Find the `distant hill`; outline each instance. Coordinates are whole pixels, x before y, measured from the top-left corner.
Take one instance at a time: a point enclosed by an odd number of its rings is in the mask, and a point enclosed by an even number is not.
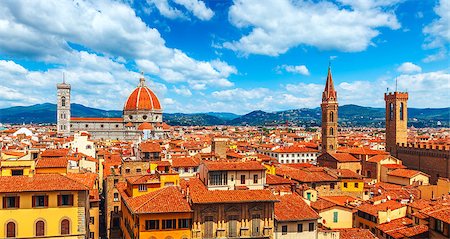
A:
[[[303,108],[276,112],[254,111],[244,115],[237,115],[232,113],[220,112],[197,113],[193,114],[173,113],[163,113],[164,121],[171,125],[198,125],[202,126],[219,125],[240,125],[265,126],[282,125],[288,123],[291,125],[312,126],[319,126],[321,122],[321,108]],[[0,109],[0,122],[5,123],[56,123],[56,104],[45,103],[29,106],[22,106]],[[384,108],[376,108],[353,105],[344,105],[339,107],[339,124],[342,126],[361,126],[384,127],[385,112]],[[436,126],[450,127],[450,108],[428,108],[424,109],[408,108],[409,125],[417,127],[438,127]],[[71,112],[73,117],[122,117],[122,111],[114,110],[109,111],[87,107],[79,104],[72,104]]]

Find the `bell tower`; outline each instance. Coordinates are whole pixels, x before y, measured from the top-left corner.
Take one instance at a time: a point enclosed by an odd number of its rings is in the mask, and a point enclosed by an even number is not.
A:
[[[71,135],[70,134],[70,94],[71,86],[65,82],[65,78],[63,75],[63,82],[57,84],[57,130],[58,134],[65,136]]]
[[[386,151],[392,153],[390,154],[396,156],[397,145],[407,144],[407,108],[408,92],[398,92],[396,91],[394,92],[385,93],[384,97],[386,105],[386,143],[385,145]]]
[[[321,110],[322,108],[322,153],[331,152],[335,151],[338,147],[337,138],[337,132],[338,122],[337,124],[338,116],[338,111],[337,92],[335,91],[331,72],[331,68],[329,65],[325,88],[322,97]]]

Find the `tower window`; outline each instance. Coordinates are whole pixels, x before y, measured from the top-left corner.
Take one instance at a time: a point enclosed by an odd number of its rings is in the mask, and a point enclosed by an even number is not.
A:
[[[394,107],[393,103],[390,103],[389,106],[389,120],[393,120],[394,116]]]
[[[332,128],[330,128],[330,135],[334,135],[334,129]]]
[[[404,120],[404,103],[401,103],[400,106],[400,120]]]
[[[334,113],[332,110],[330,113],[330,121],[332,121],[333,123],[334,119]]]
[[[61,106],[65,107],[66,105],[66,99],[63,95],[63,97],[61,97]]]
[[[146,120],[147,119],[147,115],[143,115],[143,119]]]

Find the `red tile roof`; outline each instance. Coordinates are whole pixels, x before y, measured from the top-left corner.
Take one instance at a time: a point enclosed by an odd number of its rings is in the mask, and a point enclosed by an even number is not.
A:
[[[338,161],[342,163],[343,162],[359,162],[360,160],[356,158],[352,155],[348,153],[329,153],[330,157],[331,156]]]
[[[189,157],[173,157],[172,160],[172,167],[198,167],[200,163],[198,159],[197,158]]]
[[[417,175],[421,174],[425,175],[429,177],[428,175],[420,171],[408,169],[397,169],[387,173],[389,176],[393,176],[405,178],[411,178],[416,176]]]
[[[90,189],[94,189],[94,188],[98,175],[94,173],[89,173],[68,173],[66,176],[69,178],[81,183],[86,186]]]
[[[192,201],[192,203],[196,204],[219,203],[239,203],[262,202],[276,202],[277,200],[275,196],[268,190],[210,190],[212,191],[207,190],[204,184],[197,178],[192,178],[187,182],[185,182],[185,187],[189,184],[189,190]]]
[[[399,202],[393,200],[389,200],[389,201],[375,205],[367,203],[364,203],[360,205],[357,209],[360,211],[367,213],[374,216],[378,216],[378,212],[381,211],[387,211],[388,209],[393,210],[400,209],[398,208],[406,207],[406,205],[402,204]]]
[[[282,196],[275,196],[280,201],[275,203],[274,213],[276,221],[292,221],[315,220],[321,218],[298,194],[294,193],[295,194],[286,194]]]
[[[281,147],[274,150],[272,151],[275,153],[296,153],[313,152],[318,152],[318,150],[314,149],[313,149],[306,147],[291,146],[289,147]]]
[[[347,229],[343,229],[339,230],[340,234],[340,239],[377,239],[377,237],[368,229],[353,228],[349,228]]]
[[[125,203],[132,213],[140,214],[153,213],[174,213],[193,212],[187,200],[181,193],[177,186],[171,186],[160,189],[156,191],[132,198],[127,195],[124,189],[120,187],[118,188]]]
[[[161,148],[159,143],[148,141],[147,142],[143,142],[139,144],[139,147],[142,152],[157,152],[161,152]]]
[[[309,169],[298,169],[282,165],[280,165],[276,170],[276,174],[280,176],[285,176],[292,177],[290,178],[299,182],[309,183],[314,182],[334,182],[338,179],[330,175],[323,170],[323,168],[318,168],[317,170],[313,167]]]
[[[209,171],[219,171],[223,170],[236,171],[248,171],[253,170],[257,171],[266,170],[266,168],[256,161],[235,162],[225,161],[203,161],[202,163],[204,164]]]
[[[41,157],[60,157],[67,156],[69,152],[69,149],[47,149],[41,153]]]
[[[337,152],[342,152],[354,154],[363,155],[385,155],[390,153],[380,150],[373,150],[369,148],[359,147],[355,148],[338,148]]]
[[[68,158],[66,157],[59,157],[57,158],[44,158],[38,159],[36,164],[36,168],[66,168],[68,163]]]
[[[311,207],[317,211],[319,211],[319,212],[326,209],[331,208],[337,205],[336,203],[320,198],[317,201],[313,202],[311,202]]]
[[[0,192],[4,193],[21,192],[33,192],[56,191],[73,191],[88,190],[88,188],[82,184],[74,180],[62,175],[58,174],[37,174],[32,177],[26,176],[4,176],[0,177]]]
[[[296,183],[295,182],[286,178],[279,176],[270,174],[266,174],[266,183],[269,185],[281,185],[285,184],[286,185],[290,185],[294,183]]]

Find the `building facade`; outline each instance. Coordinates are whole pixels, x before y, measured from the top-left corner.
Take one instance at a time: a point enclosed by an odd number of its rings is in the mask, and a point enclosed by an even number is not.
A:
[[[57,84],[57,132],[62,135],[67,136],[70,134],[70,121],[71,117],[70,106],[70,94],[71,88],[70,84],[65,83],[65,79],[62,83]]]

